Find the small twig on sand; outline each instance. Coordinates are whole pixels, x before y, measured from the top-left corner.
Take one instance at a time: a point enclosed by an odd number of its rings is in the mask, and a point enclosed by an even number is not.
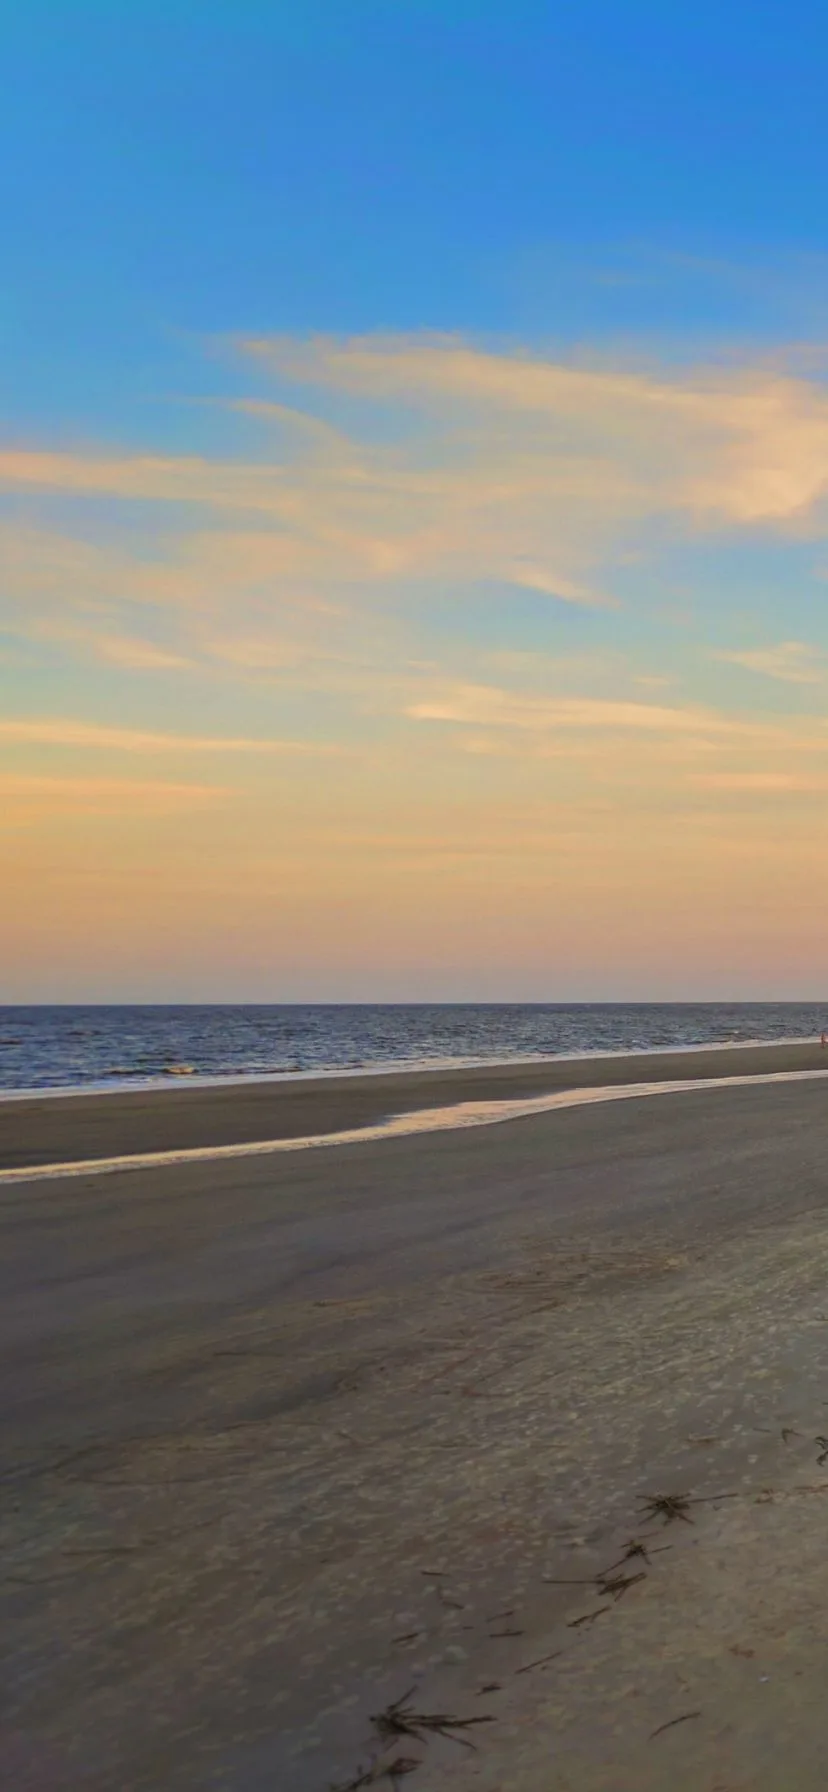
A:
[[[667,1545],[657,1546],[650,1549],[643,1540],[631,1539],[625,1546],[623,1556],[608,1568],[599,1578],[603,1579],[632,1559],[641,1559],[649,1565],[653,1553],[663,1553],[670,1550],[672,1546]]]
[[[676,1520],[692,1523],[688,1515],[688,1509],[691,1502],[688,1497],[680,1494],[668,1494],[660,1496],[647,1496],[641,1503],[647,1518],[663,1517],[665,1524],[669,1524]]]
[[[347,1781],[331,1786],[330,1792],[361,1792],[361,1789],[378,1783],[382,1779],[387,1779],[395,1784],[399,1779],[412,1772],[421,1765],[420,1759],[410,1757],[397,1757],[391,1760],[384,1756],[366,1770],[357,1770],[356,1776]]]
[[[591,1622],[612,1609],[611,1605],[604,1605],[594,1610],[584,1614],[578,1618],[569,1622],[567,1628],[577,1628],[589,1622]]]
[[[602,1575],[596,1581],[596,1586],[600,1595],[610,1597],[617,1603],[630,1587],[648,1578],[643,1571],[631,1576],[621,1575]]]
[[[699,1496],[689,1499],[687,1503],[690,1505],[696,1505],[709,1503],[716,1504],[722,1502],[741,1498],[745,1497],[740,1490],[732,1490],[707,1496]]]
[[[565,1586],[595,1586],[596,1576],[588,1576],[590,1577],[568,1578],[547,1578],[546,1584],[550,1585]]]
[[[470,1749],[474,1749],[474,1744],[465,1737],[453,1733],[478,1725],[495,1721],[491,1715],[485,1715],[462,1718],[442,1713],[433,1714],[416,1712],[407,1702],[415,1691],[413,1687],[403,1695],[379,1713],[372,1716],[371,1721],[381,1736],[411,1736],[422,1742],[424,1733],[438,1733]]]
[[[507,1628],[499,1631],[490,1631],[489,1634],[490,1639],[506,1638],[520,1636],[524,1634],[523,1629],[513,1628]]]
[[[643,1572],[630,1576],[613,1574],[611,1569],[587,1579],[556,1580],[547,1584],[556,1585],[583,1585],[594,1586],[599,1595],[618,1600],[629,1587],[646,1578]],[[629,1551],[622,1561],[629,1560],[631,1555],[642,1554],[648,1559],[642,1545],[638,1549]],[[613,1566],[619,1567],[620,1563]]]
[[[683,1714],[661,1725],[651,1733],[649,1740],[652,1740],[668,1730],[687,1721],[697,1718],[701,1716],[701,1710],[695,1710]]]
[[[539,1658],[520,1667],[516,1670],[516,1675],[521,1675],[529,1672],[536,1668],[543,1666],[557,1658],[561,1655],[562,1651],[555,1651],[545,1656]]]

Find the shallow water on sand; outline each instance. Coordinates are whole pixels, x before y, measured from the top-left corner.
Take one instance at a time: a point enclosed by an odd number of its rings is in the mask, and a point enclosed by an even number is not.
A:
[[[685,1079],[568,1089],[530,1098],[464,1102],[392,1116],[373,1124],[319,1134],[143,1152],[117,1156],[0,1168],[0,1184],[63,1179],[76,1175],[89,1176],[134,1169],[152,1169],[174,1165],[270,1155],[492,1125],[575,1107],[683,1093],[708,1093],[720,1089],[794,1083],[828,1078],[828,1068],[728,1076],[717,1078]]]

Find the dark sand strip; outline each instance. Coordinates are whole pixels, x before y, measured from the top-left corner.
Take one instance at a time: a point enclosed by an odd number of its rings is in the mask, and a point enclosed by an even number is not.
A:
[[[249,1083],[54,1097],[0,1103],[0,1169],[270,1139],[307,1137],[370,1125],[394,1115],[463,1102],[529,1097],[566,1089],[788,1071],[828,1068],[828,1053],[816,1044],[715,1049],[693,1052],[551,1061],[543,1064],[511,1064],[462,1069],[329,1078],[299,1082]]]

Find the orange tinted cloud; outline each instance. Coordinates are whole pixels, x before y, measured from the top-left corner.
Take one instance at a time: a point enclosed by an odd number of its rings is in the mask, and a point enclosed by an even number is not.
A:
[[[248,362],[268,377],[312,379],[352,432],[268,399],[235,401],[255,446],[244,458],[29,450],[0,457],[0,476],[43,526],[0,529],[9,634],[26,667],[0,725],[0,746],[14,771],[0,787],[8,827],[19,826],[0,885],[7,921],[4,960],[45,966],[154,964],[161,995],[192,952],[197,994],[217,964],[251,972],[247,992],[277,996],[301,974],[310,993],[329,993],[338,966],[375,994],[382,965],[386,994],[421,992],[426,967],[434,994],[509,992],[522,966],[528,991],[556,994],[561,980],[621,965],[634,993],[649,965],[692,981],[721,948],[725,987],[728,940],[742,962],[821,965],[822,803],[828,766],[828,731],[816,699],[826,657],[804,639],[768,640],[743,613],[722,633],[718,561],[714,631],[694,602],[692,554],[670,587],[672,544],[705,535],[742,544],[757,526],[791,537],[822,527],[828,402],[818,378],[758,365],[629,370],[422,339],[257,345]],[[653,597],[653,564],[663,549],[667,588]],[[184,782],[208,767],[233,785]],[[808,637],[811,620],[789,620],[781,634]],[[82,777],[46,777],[67,756]],[[626,609],[610,610],[622,567]]]
[[[35,820],[40,823],[64,820],[78,814],[122,817],[126,815],[163,815],[204,808],[226,798],[228,792],[221,786],[163,781],[138,781],[99,777],[56,777],[0,772],[0,801],[3,827],[19,825],[21,820]]]
[[[787,641],[765,648],[719,651],[713,657],[768,677],[795,684],[820,684],[828,672],[828,658],[817,649],[799,641]]]
[[[533,730],[588,729],[702,734],[741,731],[741,725],[730,718],[700,706],[670,707],[651,704],[593,699],[549,699],[482,685],[448,686],[444,692],[411,704],[406,713],[416,719]]]
[[[335,745],[317,742],[213,736],[198,736],[137,730],[60,718],[0,720],[0,740],[31,745],[88,748],[131,753],[169,754],[190,753],[271,754],[301,757],[334,754],[341,750]]]
[[[250,353],[279,373],[418,406],[472,407],[477,428],[485,440],[486,419],[508,413],[513,441],[531,446],[533,423],[524,440],[516,418],[545,419],[572,432],[556,457],[550,440],[542,444],[551,465],[575,467],[592,458],[597,491],[612,464],[629,501],[645,501],[636,476],[648,469],[653,482],[653,504],[717,512],[737,522],[787,519],[804,511],[825,493],[828,482],[828,401],[822,381],[786,376],[772,366],[700,367],[666,376],[618,368],[554,362],[537,355],[482,352],[458,339],[412,336],[383,338],[253,339],[244,345]]]

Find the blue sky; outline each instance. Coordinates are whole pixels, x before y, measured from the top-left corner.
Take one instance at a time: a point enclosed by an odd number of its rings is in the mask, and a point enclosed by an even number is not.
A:
[[[0,301],[3,390],[0,492],[0,755],[14,872],[7,945],[15,996],[461,995],[680,995],[685,927],[690,925],[693,993],[809,994],[815,953],[828,978],[819,905],[803,914],[825,827],[828,528],[826,16],[817,6],[495,5],[442,0],[350,0],[350,4],[58,4],[0,5],[7,78],[0,128],[4,232]],[[174,914],[204,888],[210,864],[204,929],[188,944]],[[645,977],[640,943],[655,914],[660,946]],[[765,893],[755,927],[744,923],[757,882]]]
[[[821,7],[597,4],[566,7],[367,0],[322,4],[57,4],[4,7],[7,79],[0,133],[6,178],[3,301],[13,419],[79,426],[139,427],[154,385],[170,380],[203,391],[200,346],[189,340],[205,332],[412,329],[523,333],[564,342],[629,332],[786,334],[827,299],[824,215],[828,152],[823,121],[827,23]]]

